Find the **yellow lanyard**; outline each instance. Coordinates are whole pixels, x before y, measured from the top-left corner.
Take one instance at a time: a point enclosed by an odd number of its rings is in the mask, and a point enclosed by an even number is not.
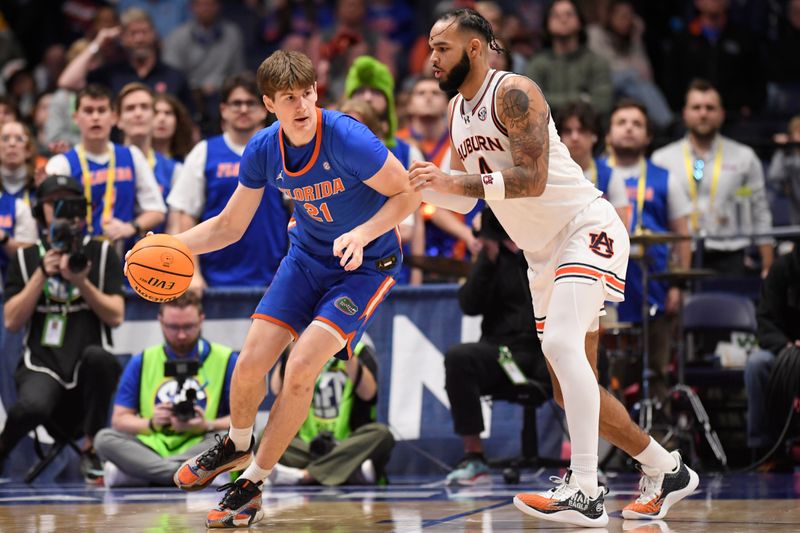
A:
[[[94,235],[93,220],[92,189],[92,181],[88,166],[84,148],[82,144],[78,144],[76,148],[77,155],[80,163],[85,197],[90,207],[87,211],[87,227],[89,235]],[[114,198],[115,164],[115,152],[113,144],[109,152],[109,157],[105,192],[103,202],[103,208],[101,224],[107,223],[112,217]]]
[[[150,168],[154,170],[156,165],[156,159],[154,150],[151,147],[147,153],[147,160],[150,167]]]
[[[25,204],[29,207],[31,206],[30,195],[29,189],[25,189],[24,194],[22,199]]]
[[[633,230],[633,234],[638,234],[642,232],[643,222],[643,211],[646,193],[646,163],[644,158],[640,158],[640,172],[637,181],[637,209],[636,224],[635,228],[630,228]],[[613,168],[615,165],[615,159],[612,154],[608,159],[608,164]]]
[[[692,202],[692,212],[691,219],[693,231],[695,232],[699,229],[697,197],[698,199],[698,184],[694,177],[693,165],[688,141],[684,142],[684,155],[689,191]],[[720,139],[714,158],[710,191],[709,204],[708,208],[709,212],[713,211],[713,207],[721,171],[722,151],[722,140]]]
[[[596,164],[593,158],[590,161],[589,171],[590,175],[590,181],[591,181],[593,185],[597,186],[598,180],[598,172]]]

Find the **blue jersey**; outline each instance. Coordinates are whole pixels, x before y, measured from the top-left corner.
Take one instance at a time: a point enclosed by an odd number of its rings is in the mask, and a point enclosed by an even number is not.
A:
[[[288,218],[280,193],[275,190],[266,190],[259,206],[247,230],[239,241],[221,250],[200,256],[202,274],[210,287],[231,286],[264,286],[270,284],[281,260],[285,255],[288,245],[286,233]],[[237,187],[241,156],[229,148],[222,135],[208,139],[205,171],[206,203],[200,219],[204,221],[221,213]]]
[[[160,191],[165,202],[170,192],[174,173],[177,162],[175,160],[164,155],[159,152],[153,151],[155,162],[153,170]],[[165,233],[166,221],[152,230],[156,233]]]
[[[668,187],[668,171],[655,165],[648,160],[646,166],[645,199],[642,214],[642,228],[654,232],[669,232]],[[632,260],[628,262],[625,290],[625,300],[618,305],[619,321],[640,323],[642,319],[642,274],[640,261]],[[662,272],[667,268],[669,250],[666,244],[648,246],[646,252],[649,264],[649,273]],[[648,303],[654,307],[663,312],[668,284],[651,278],[648,283]],[[624,180],[633,214],[631,224],[631,230],[637,228],[639,211],[637,203],[638,176],[634,175]]]
[[[0,228],[7,234],[12,237],[14,236],[14,230],[16,223],[16,213],[15,209],[16,197],[10,194],[0,192]],[[4,276],[8,265],[9,259],[2,247],[0,247],[0,272]]]
[[[111,216],[125,222],[134,221],[136,200],[135,169],[131,152],[129,148],[125,146],[114,144],[113,148],[115,152],[114,189],[113,204],[111,212]],[[99,164],[87,159],[88,168],[90,175],[91,191],[92,235],[102,235],[102,217],[105,203],[105,194],[108,175],[108,162],[104,164]],[[70,175],[76,179],[83,188],[83,179],[81,166],[76,150],[72,149],[64,154],[70,164]]]
[[[153,171],[161,193],[165,201],[171,189],[173,175],[177,163],[175,160],[164,155],[159,152],[154,152],[155,164]]]
[[[332,245],[335,239],[371,218],[384,204],[387,198],[362,182],[374,176],[384,166],[389,151],[363,124],[342,113],[317,109],[317,131],[311,142],[301,148],[287,145],[278,122],[256,134],[245,149],[238,181],[250,188],[262,188],[268,183],[280,190],[294,202],[294,217],[289,226],[290,242],[310,254],[327,258],[332,256]],[[399,235],[396,229],[376,238],[364,248],[364,264],[373,262],[372,268],[388,269],[402,262]]]
[[[411,163],[410,156],[410,151],[411,147],[410,144],[403,140],[396,137],[396,143],[393,148],[389,149],[402,165],[406,169],[410,168]]]
[[[608,190],[610,181],[612,174],[612,168],[607,164],[605,160],[597,159],[595,157],[594,161],[597,172],[597,182],[595,185],[603,194],[604,198],[608,199]]]

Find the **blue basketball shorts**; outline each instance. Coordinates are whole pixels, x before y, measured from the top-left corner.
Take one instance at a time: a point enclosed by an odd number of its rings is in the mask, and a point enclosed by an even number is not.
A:
[[[339,264],[340,258],[331,255],[329,259],[312,255],[295,246],[291,246],[289,252],[280,265],[271,284],[258,305],[252,318],[265,320],[286,328],[296,340],[301,332],[314,321],[340,337],[345,345],[348,359],[366,329],[379,304],[384,300],[395,283],[394,275],[399,271],[399,266],[385,272],[373,267],[374,262],[365,260],[356,271],[346,272]],[[336,356],[344,358],[343,351]]]

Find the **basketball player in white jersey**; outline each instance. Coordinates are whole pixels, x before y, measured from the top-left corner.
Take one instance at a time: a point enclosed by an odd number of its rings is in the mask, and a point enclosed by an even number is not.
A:
[[[433,69],[443,91],[459,90],[450,103],[451,173],[445,173],[430,163],[415,163],[409,172],[412,185],[423,192],[424,201],[466,213],[479,198],[484,198],[506,230],[527,257],[537,331],[550,369],[556,400],[565,407],[572,448],[571,467],[553,489],[541,494],[518,494],[513,501],[522,512],[536,517],[588,527],[604,527],[609,520],[604,507],[605,488],[597,485],[598,433],[636,459],[642,466],[641,496],[623,509],[623,518],[662,519],[674,503],[694,492],[699,477],[685,466],[678,452],[668,452],[633,423],[622,405],[597,384],[596,369],[599,315],[605,300],[622,301],[629,246],[627,231],[612,207],[586,178],[559,139],[547,104],[538,86],[527,77],[488,69],[488,48],[496,46],[490,23],[473,10],[459,9],[441,16],[430,31]]]

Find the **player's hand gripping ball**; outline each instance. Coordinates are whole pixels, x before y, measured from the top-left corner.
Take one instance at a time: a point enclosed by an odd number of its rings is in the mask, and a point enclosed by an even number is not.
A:
[[[153,234],[147,236],[139,241],[126,256],[127,277],[132,288],[144,299],[155,302],[166,302],[179,297],[188,289],[194,274],[194,265],[192,255],[185,244],[171,235],[163,234]]]

